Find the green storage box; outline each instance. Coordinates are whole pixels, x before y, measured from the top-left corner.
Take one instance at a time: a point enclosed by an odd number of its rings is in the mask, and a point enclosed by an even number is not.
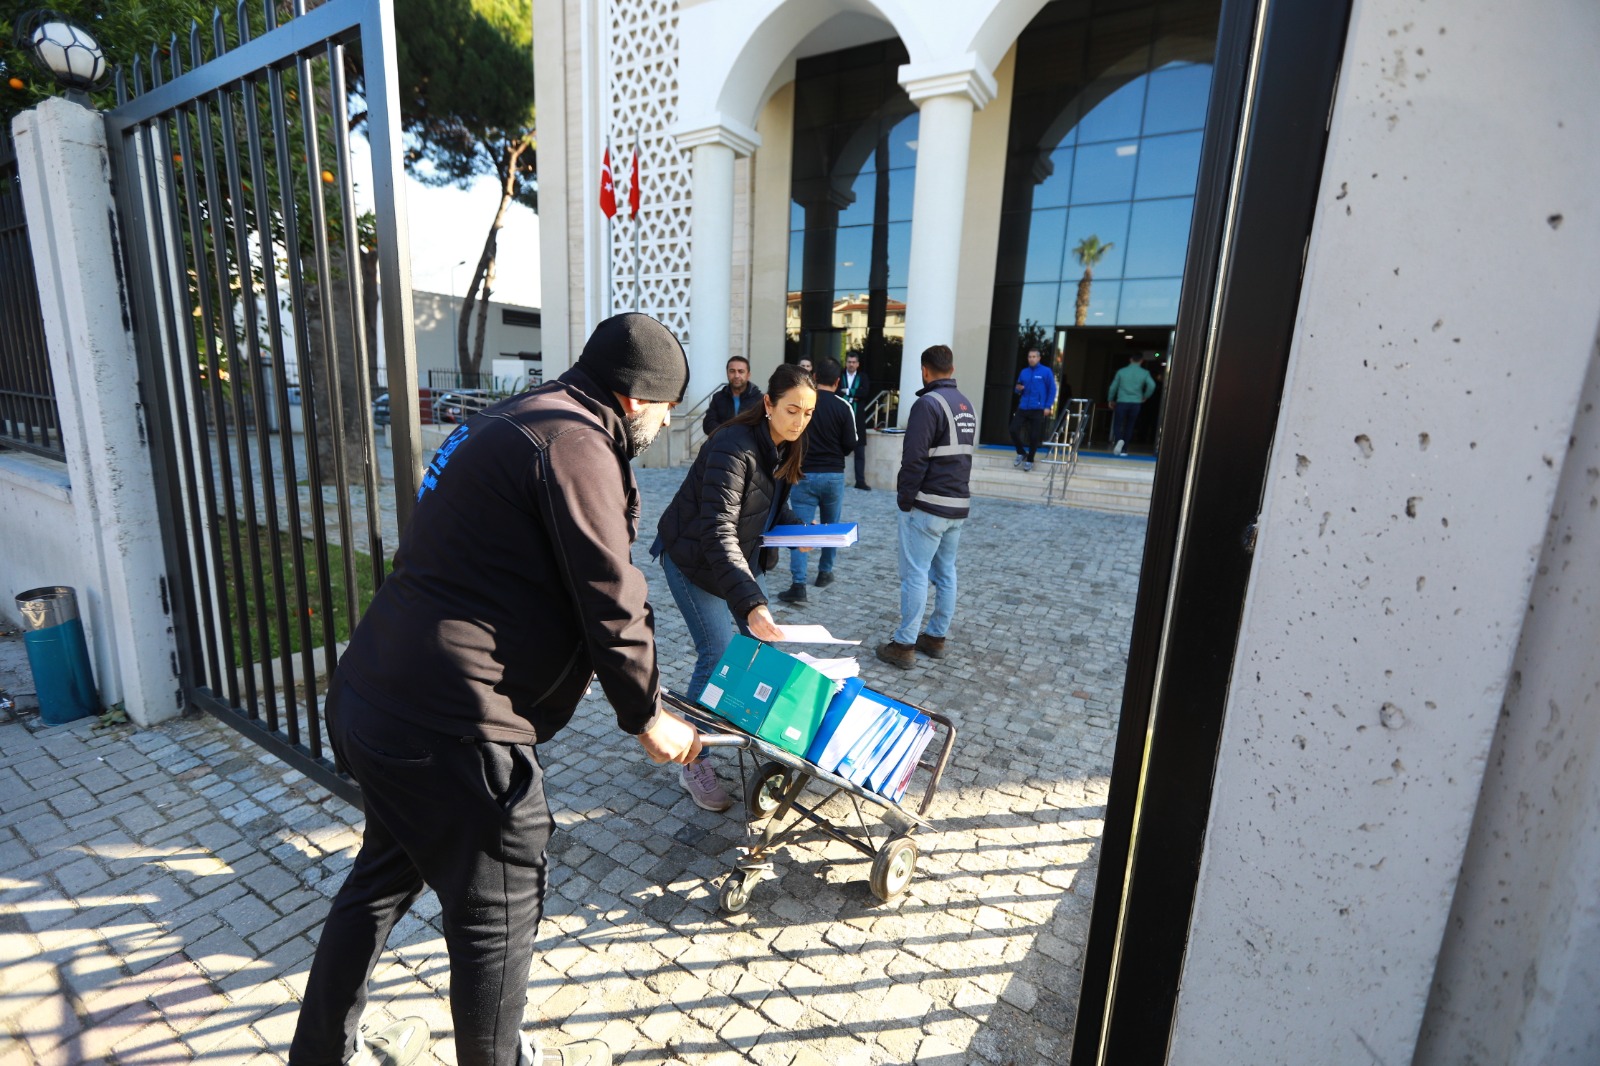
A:
[[[744,731],[803,758],[840,684],[790,655],[741,634],[735,635],[698,699],[700,704]]]

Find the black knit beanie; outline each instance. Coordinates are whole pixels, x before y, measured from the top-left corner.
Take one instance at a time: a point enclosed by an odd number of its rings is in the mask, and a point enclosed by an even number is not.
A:
[[[656,319],[642,313],[628,312],[611,317],[600,323],[586,343],[577,363],[600,385],[624,396],[651,402],[681,402],[689,380],[688,360],[680,342],[670,329]]]

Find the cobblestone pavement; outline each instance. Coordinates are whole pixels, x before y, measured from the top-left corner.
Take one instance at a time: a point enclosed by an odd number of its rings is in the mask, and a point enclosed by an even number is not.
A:
[[[824,622],[837,634],[862,640],[862,673],[873,686],[952,716],[960,732],[908,892],[888,905],[871,896],[865,857],[814,832],[779,853],[777,880],[760,884],[744,914],[721,915],[716,891],[746,833],[741,820],[696,809],[667,768],[653,766],[594,696],[570,728],[542,750],[557,821],[550,900],[529,984],[529,1015],[553,1041],[599,1034],[625,1063],[806,1065],[876,1063],[1014,1064],[1064,1061],[1070,1039],[1144,526],[1143,519],[983,499],[965,528],[960,554],[961,595],[948,658],[901,672],[871,657],[897,614],[893,494],[847,491],[846,517],[862,521],[861,543],[840,553],[836,582],[798,609],[778,604],[780,620]],[[0,725],[0,1064],[189,1062],[282,1063],[322,917],[359,844],[360,813],[207,717],[96,733],[93,719],[45,729],[24,721]],[[447,966],[435,899],[428,894],[396,930],[375,974],[372,1019],[420,1013],[448,1033]],[[656,566],[649,564],[666,682],[686,683],[691,663],[685,630]],[[641,471],[649,532],[682,471]],[[423,1062],[455,1062],[452,1043],[442,1038]],[[772,594],[787,584],[787,564],[769,577]],[[726,751],[716,756],[728,781],[737,761]]]

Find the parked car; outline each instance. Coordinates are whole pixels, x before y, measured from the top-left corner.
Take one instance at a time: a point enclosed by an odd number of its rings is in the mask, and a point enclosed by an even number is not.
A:
[[[385,392],[376,396],[372,403],[372,411],[374,426],[385,426],[390,423],[389,400],[389,394]]]
[[[435,397],[432,407],[434,423],[450,424],[463,422],[475,414],[491,405],[496,400],[488,389],[460,389],[441,393]]]

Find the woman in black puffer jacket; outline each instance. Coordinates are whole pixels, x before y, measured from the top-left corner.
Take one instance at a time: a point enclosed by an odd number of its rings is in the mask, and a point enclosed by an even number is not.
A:
[[[763,400],[719,427],[704,444],[683,483],[661,517],[651,554],[660,558],[672,595],[688,626],[697,656],[687,695],[697,699],[730,641],[735,627],[763,641],[780,639],[757,576],[777,563],[777,550],[770,550],[771,564],[762,566],[761,537],[771,526],[798,522],[787,503],[791,486],[800,479],[806,430],[816,406],[816,389],[810,376],[794,364],[783,364],[771,375]],[[681,781],[702,808],[724,810],[732,803],[707,762],[683,767]]]

